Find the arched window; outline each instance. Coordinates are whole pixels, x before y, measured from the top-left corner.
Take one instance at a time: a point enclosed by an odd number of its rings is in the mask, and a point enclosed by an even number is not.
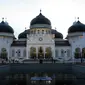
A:
[[[17,51],[17,56],[20,57],[21,56],[21,52],[19,48]]]
[[[4,59],[8,60],[7,55],[8,54],[6,48],[2,48],[1,51],[1,55],[0,56],[3,60]]]
[[[13,48],[12,53],[12,57],[16,56],[15,55],[15,50]]]
[[[36,58],[36,48],[35,47],[31,47],[30,50],[30,57],[32,58]]]
[[[64,57],[64,51],[65,50],[61,49],[61,57]]]
[[[45,58],[52,58],[52,54],[51,47],[47,47],[45,50]]]
[[[70,51],[71,50],[67,49],[67,57],[70,57]]]
[[[48,34],[48,31],[46,29],[46,34]]]
[[[40,30],[38,30],[38,34],[40,34]]]
[[[42,34],[44,34],[44,30],[42,30]]]
[[[81,56],[81,52],[80,48],[76,48],[75,51],[74,55],[76,59],[77,58],[80,58]]]
[[[55,56],[58,57],[58,50],[55,50]]]
[[[43,47],[40,46],[38,49],[38,58],[44,58],[44,52]]]
[[[26,57],[26,50],[24,50],[23,53],[23,57]]]
[[[82,48],[82,57],[85,58],[85,48]]]

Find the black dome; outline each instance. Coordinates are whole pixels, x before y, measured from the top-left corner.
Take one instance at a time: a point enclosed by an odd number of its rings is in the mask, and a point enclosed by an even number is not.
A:
[[[24,32],[20,33],[18,37],[19,39],[23,38],[27,38],[27,34],[29,34],[29,30],[25,30]]]
[[[14,32],[13,28],[3,21],[0,23],[0,32],[10,33],[14,33]]]
[[[51,33],[54,34],[55,34],[55,38],[59,38],[63,39],[63,35],[59,32],[53,29],[52,29]]]
[[[68,33],[81,32],[85,32],[85,24],[84,24],[79,21],[76,21],[78,22],[74,22],[76,23],[74,24],[68,29]]]
[[[37,17],[36,15],[36,19],[35,17],[31,22],[30,25],[39,24],[46,24],[51,25],[51,24],[50,20],[46,18],[46,17],[41,14],[43,13],[40,13]]]

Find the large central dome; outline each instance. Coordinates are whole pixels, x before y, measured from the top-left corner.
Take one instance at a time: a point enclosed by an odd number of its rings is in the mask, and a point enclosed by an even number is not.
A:
[[[50,20],[46,18],[46,17],[41,14],[43,13],[41,13],[33,19],[30,24],[30,25],[39,24],[46,24],[51,25],[51,24]]]
[[[30,28],[51,28],[51,24],[50,20],[43,15],[42,15],[41,11],[40,14],[33,19],[31,20],[30,24]]]

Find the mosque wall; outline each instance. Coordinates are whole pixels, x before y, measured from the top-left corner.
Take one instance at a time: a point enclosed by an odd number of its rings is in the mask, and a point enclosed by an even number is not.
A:
[[[60,60],[64,59],[67,60],[71,59],[71,47],[69,46],[56,46],[55,49],[55,58],[58,59],[62,59]]]
[[[10,54],[10,47],[13,40],[14,39],[10,37],[0,36],[0,55],[2,52],[5,53],[9,60]],[[3,56],[3,55],[2,54],[2,56]]]
[[[78,48],[80,49],[81,56],[82,54],[82,49],[85,48],[85,33],[82,34],[84,35],[79,35],[71,37],[68,38],[70,39],[68,39],[71,45],[71,49],[72,55],[73,60],[75,60],[75,56],[74,58],[75,55],[75,51],[77,47]]]
[[[15,47],[11,47],[10,55],[11,59],[19,60],[20,59],[26,59],[26,47],[22,47],[16,46]]]

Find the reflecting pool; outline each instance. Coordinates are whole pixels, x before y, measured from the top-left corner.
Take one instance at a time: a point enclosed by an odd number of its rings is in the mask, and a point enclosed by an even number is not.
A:
[[[75,76],[71,74],[57,73],[50,73],[52,72],[48,73],[43,72],[37,73],[32,72],[27,74],[22,73],[18,74],[20,73],[16,74],[18,73],[14,74],[16,73],[12,74],[14,73],[10,74],[6,74],[4,75],[5,74],[0,75],[0,85],[74,85],[74,84],[76,80],[76,76]]]

